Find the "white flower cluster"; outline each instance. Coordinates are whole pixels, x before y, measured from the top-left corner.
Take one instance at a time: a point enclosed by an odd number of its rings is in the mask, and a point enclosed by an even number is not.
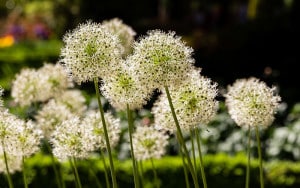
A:
[[[217,85],[207,78],[200,76],[199,70],[195,69],[189,74],[187,79],[178,87],[170,86],[170,93],[175,111],[180,125],[182,130],[189,130],[194,128],[201,124],[205,124],[209,123],[216,114],[218,107],[218,103],[215,99],[218,93],[217,90]],[[167,96],[164,91],[159,98],[154,104],[152,111],[154,115],[155,126],[159,129],[164,129],[172,132],[176,130],[175,122],[172,116],[171,110],[169,106]]]
[[[0,153],[1,151],[0,158],[0,171],[7,171],[3,169],[5,162],[3,161],[4,153],[5,151],[10,172],[14,172],[21,169],[21,161],[22,157],[28,157],[32,155],[39,150],[40,142],[42,135],[40,130],[36,126],[32,121],[26,121],[22,120],[11,114],[5,109],[0,109]]]
[[[56,100],[52,99],[48,102],[49,103],[44,104],[42,108],[38,111],[36,116],[35,117],[36,120],[38,125],[43,132],[45,138],[49,139],[56,126],[58,126],[64,121],[70,119],[74,116],[72,112],[69,110],[67,106],[56,102]]]
[[[165,148],[168,144],[168,135],[163,132],[157,130],[152,127],[146,127],[141,126],[137,127],[136,132],[132,135],[133,143],[133,148],[135,156],[137,160],[145,160],[153,158],[157,159],[162,157],[165,153],[166,152]]]
[[[145,104],[146,104],[152,93],[152,89],[148,88],[147,84],[144,80],[140,80],[136,77],[134,72],[127,64],[123,64],[117,71],[108,78],[103,80],[103,84],[100,88],[103,94],[109,101],[113,107],[119,110],[126,110],[128,104],[130,109],[139,109]]]
[[[59,96],[63,90],[67,88],[72,86],[72,83],[68,77],[68,75],[60,64],[46,64],[39,69],[33,69],[25,68],[27,69],[22,69],[20,73],[16,75],[16,77],[12,84],[11,94],[15,102],[21,106],[25,106],[29,105],[34,102],[43,102],[55,96]]]
[[[60,126],[57,126],[52,135],[51,142],[53,146],[53,153],[60,161],[66,160],[71,157],[82,158],[86,158],[89,156],[90,152],[94,150],[94,140],[92,135],[91,134],[92,131],[86,126],[82,125],[80,120],[79,117],[74,117],[60,123]]]
[[[136,71],[138,77],[142,77],[140,79],[146,78],[148,82],[147,84],[153,86],[152,88],[156,88],[161,89],[165,86],[169,86],[178,84],[185,79],[188,72],[192,69],[194,62],[192,55],[193,49],[189,47],[182,41],[180,37],[175,36],[175,32],[171,32],[165,33],[159,30],[148,31],[148,35],[142,38],[138,41],[134,43],[133,50],[133,54],[127,58],[130,63]]]
[[[275,87],[269,88],[264,82],[260,81],[256,78],[252,78],[246,79],[240,79],[235,81],[232,86],[228,86],[228,91],[225,95],[226,99],[225,103],[228,108],[228,111],[232,119],[240,126],[244,126],[248,127],[258,126],[266,127],[272,124],[274,119],[274,115],[279,105],[280,100],[281,100],[279,96],[275,94]]]
[[[80,25],[71,32],[66,34],[63,39],[64,43],[64,46],[61,51],[61,57],[60,62],[65,65],[68,71],[72,76],[75,81],[80,84],[81,82],[91,81],[95,78],[109,76],[112,72],[119,64],[122,57],[122,46],[117,36],[108,31],[105,27],[100,24],[92,23],[93,22],[89,22]]]
[[[131,48],[134,41],[134,37],[136,34],[136,33],[131,27],[126,24],[122,23],[124,22],[118,18],[114,18],[112,19],[103,21],[102,24],[107,30],[117,36],[118,36],[119,39],[122,45],[123,49],[122,53],[123,57],[124,57],[129,54],[132,50]]]
[[[102,125],[100,114],[94,111],[89,111],[86,116],[82,119],[76,116],[74,116],[68,119],[63,121],[60,125],[55,127],[50,140],[53,146],[53,154],[60,160],[65,160],[71,157],[82,158],[86,158],[90,156],[90,153],[98,149],[106,149],[106,143],[104,137],[104,131]],[[119,140],[120,128],[119,120],[115,118],[109,113],[105,113],[105,118],[107,126],[109,138],[111,146],[115,146]]]
[[[93,134],[95,139],[95,149],[104,149],[106,148],[106,144],[103,127],[102,124],[102,120],[99,112],[97,111],[89,111],[84,119],[83,118],[82,124],[85,126],[89,126],[92,131]],[[104,114],[104,115],[107,128],[108,136],[111,147],[112,147],[116,146],[119,140],[121,130],[120,127],[120,120],[116,118],[114,118],[112,114],[108,112]]]

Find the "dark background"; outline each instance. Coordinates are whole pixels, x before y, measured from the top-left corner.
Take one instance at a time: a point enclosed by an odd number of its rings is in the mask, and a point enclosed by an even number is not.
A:
[[[220,88],[226,88],[227,84],[232,84],[236,79],[254,76],[266,81],[269,86],[276,85],[283,100],[289,104],[299,102],[300,91],[299,86],[299,70],[297,64],[299,60],[299,42],[300,0],[294,0],[180,0],[104,0],[59,0],[53,1],[53,19],[56,25],[52,29],[60,40],[64,34],[78,25],[88,19],[99,22],[116,17],[120,18],[137,32],[137,38],[152,29],[173,30],[185,40],[194,48],[194,56],[196,60],[196,66],[202,67],[202,74],[219,83]],[[1,0],[0,16],[4,17],[12,11],[8,9],[3,4],[8,1]],[[257,2],[255,15],[249,16],[249,8],[253,2]],[[15,0],[16,5],[24,5],[38,0]]]

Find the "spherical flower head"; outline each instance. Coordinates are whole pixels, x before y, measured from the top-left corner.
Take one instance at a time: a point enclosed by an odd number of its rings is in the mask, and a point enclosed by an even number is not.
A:
[[[13,147],[8,147],[7,150],[8,153],[15,156],[19,156],[28,157],[37,152],[40,148],[40,142],[43,137],[42,135],[42,131],[37,128],[35,124],[31,121],[26,121],[19,119],[14,124],[14,135],[11,136],[11,142],[13,145]]]
[[[65,65],[68,71],[76,82],[80,84],[81,82],[91,81],[95,78],[102,77],[110,74],[113,69],[118,66],[119,62],[122,57],[121,51],[122,47],[120,42],[117,36],[111,33],[100,24],[89,22],[80,25],[71,32],[66,34],[63,39],[64,43],[64,46],[61,51],[61,57],[60,62]]]
[[[22,157],[18,156],[8,155],[6,155],[8,168],[10,174],[14,174],[15,172],[23,170],[22,169]],[[0,148],[0,173],[7,173],[6,169],[5,160],[3,154],[3,152]]]
[[[137,160],[145,160],[155,158],[157,159],[162,157],[165,153],[166,152],[165,148],[168,144],[168,135],[167,135],[163,132],[157,130],[152,127],[146,127],[138,126],[135,133],[132,135],[133,147],[134,153]]]
[[[84,119],[83,118],[82,124],[92,130],[93,138],[95,138],[95,149],[104,149],[106,148],[106,144],[103,126],[101,117],[99,111],[89,111]],[[113,116],[110,112],[106,112],[104,115],[107,128],[110,145],[112,147],[116,146],[119,140],[120,136],[121,129],[120,128],[120,120],[114,117]]]
[[[103,83],[101,87],[102,94],[106,97],[112,106],[118,110],[126,110],[128,105],[131,110],[143,108],[141,107],[146,104],[148,100],[151,96],[153,89],[149,88],[145,80],[139,80],[129,66],[125,65],[122,67],[109,77],[104,79],[103,78]]]
[[[170,32],[166,33],[158,30],[148,31],[148,35],[142,38],[137,42],[134,43],[133,48],[133,54],[128,57],[129,61],[134,65],[136,70],[139,70],[139,74],[137,75],[143,78],[147,78],[149,82],[153,87],[161,89],[165,86],[173,85],[179,83],[186,78],[186,74],[192,69],[194,62],[192,55],[193,50],[189,47],[182,41],[180,37],[175,36],[175,32]]]
[[[69,88],[73,87],[73,83],[68,74],[62,65],[58,63],[55,64],[45,63],[42,67],[38,69],[38,72],[45,77],[46,77],[46,82],[47,80],[46,86],[48,86],[48,92],[49,98],[53,96],[59,96],[62,92],[68,88]]]
[[[85,111],[86,111],[87,107],[85,103],[86,103],[86,100],[81,91],[77,89],[69,89],[71,90],[66,90],[54,99],[58,105],[65,105],[69,111],[77,115],[82,116]]]
[[[53,154],[61,161],[66,160],[71,157],[80,158],[87,158],[90,152],[94,150],[94,146],[95,144],[94,139],[92,134],[92,130],[82,124],[79,117],[74,117],[62,122],[61,126],[57,126],[52,135],[51,142],[53,146]]]
[[[11,94],[15,102],[19,104],[21,106],[25,106],[29,105],[34,102],[42,101],[46,101],[49,97],[47,81],[47,77],[44,76],[34,69],[30,69],[26,68],[27,69],[22,69],[20,73],[16,75],[16,77],[13,82],[12,85]]]
[[[74,115],[69,109],[67,106],[60,103],[57,103],[55,99],[51,99],[48,103],[44,104],[42,108],[38,111],[36,116],[35,117],[38,127],[42,130],[43,134],[46,139],[49,139],[53,131],[55,130],[56,126],[58,126],[64,121],[69,119],[73,117]]]
[[[129,25],[125,24],[124,24],[122,20],[118,18],[114,18],[112,19],[103,21],[102,24],[108,31],[116,35],[119,39],[122,45],[123,49],[122,53],[123,57],[124,57],[129,54],[132,50],[132,45],[134,41],[134,36],[135,38],[136,33]]]
[[[13,146],[11,143],[11,139],[10,139],[15,132],[14,127],[18,122],[16,117],[8,112],[8,110],[3,108],[0,108],[0,143],[0,148],[3,148],[4,146],[4,150],[7,150],[8,147],[12,147]]]
[[[281,100],[279,96],[275,94],[275,87],[269,88],[264,82],[260,81],[256,78],[252,78],[246,79],[240,79],[236,80],[232,86],[228,86],[228,90],[225,96],[226,98],[225,103],[228,108],[228,111],[232,119],[240,126],[259,126],[266,127],[272,124],[274,119],[274,115],[279,105],[280,100]]]
[[[188,130],[196,128],[199,125],[204,125],[209,123],[216,114],[218,109],[218,103],[215,99],[218,93],[217,84],[212,82],[209,78],[206,78],[200,75],[199,70],[195,69],[189,74],[187,79],[180,85],[175,87],[170,87],[170,93],[175,111],[180,125],[182,130]],[[161,129],[165,129],[171,131],[175,131],[176,129],[175,123],[172,116],[167,97],[165,92],[163,92],[158,101],[154,104],[153,111],[155,121],[155,125]]]

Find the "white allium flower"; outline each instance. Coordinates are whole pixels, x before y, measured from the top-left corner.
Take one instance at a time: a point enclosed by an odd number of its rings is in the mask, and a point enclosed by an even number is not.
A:
[[[102,24],[108,31],[118,36],[123,47],[123,51],[122,53],[124,57],[129,54],[132,50],[132,45],[134,41],[134,36],[135,38],[136,33],[131,27],[126,24],[122,23],[124,22],[118,18],[114,18],[112,19],[103,21]]]
[[[80,158],[86,158],[89,156],[90,152],[94,150],[95,146],[95,137],[91,134],[92,132],[91,128],[83,125],[78,117],[73,117],[73,118],[63,121],[61,125],[56,127],[52,135],[51,142],[53,146],[53,153],[60,161],[66,160],[71,157]]]
[[[48,90],[49,94],[49,98],[53,96],[59,96],[65,89],[73,87],[73,83],[68,74],[62,65],[58,63],[55,64],[45,63],[41,68],[37,70],[39,73],[46,77],[47,77],[47,84],[45,85],[49,86]]]
[[[20,156],[18,156],[6,155],[7,161],[9,172],[10,174],[14,174],[15,172],[23,170],[22,169],[22,165],[23,165],[22,161],[22,157]],[[3,154],[3,152],[0,148],[0,173],[6,173],[6,169],[5,160]]]
[[[72,118],[74,115],[67,106],[60,103],[58,103],[53,99],[51,99],[48,103],[44,104],[44,106],[38,111],[36,116],[35,117],[36,120],[39,127],[43,132],[45,138],[50,138],[50,137],[56,126],[58,126],[64,121]]]
[[[14,135],[12,135],[10,139],[11,141],[12,146],[7,148],[7,153],[8,153],[15,156],[21,156],[28,157],[37,152],[40,148],[40,142],[43,136],[42,135],[42,131],[37,128],[35,124],[31,121],[26,121],[19,119],[13,124],[14,130]]]
[[[86,100],[81,91],[77,89],[73,89],[69,90],[66,90],[58,96],[55,99],[58,105],[63,104],[61,105],[65,105],[68,109],[68,110],[77,115],[81,116],[87,108],[86,103],[85,105]]]
[[[73,85],[67,74],[63,68],[60,64],[51,64],[47,64],[43,64],[45,65],[39,69],[22,69],[20,73],[16,77],[12,85],[12,96],[15,102],[23,106],[29,105],[34,102],[43,102],[53,97],[58,96],[66,89],[73,86]]]
[[[228,111],[232,119],[240,126],[259,126],[266,127],[272,124],[277,107],[278,108],[280,100],[281,100],[279,96],[275,94],[275,87],[269,88],[264,82],[260,81],[256,78],[252,78],[246,79],[240,79],[236,80],[232,86],[228,86],[228,91],[225,95],[226,99],[225,103],[228,108]]]
[[[139,80],[135,75],[134,71],[130,67],[125,64],[113,74],[109,77],[103,80],[103,83],[101,87],[102,94],[106,97],[113,107],[119,110],[126,110],[128,104],[130,109],[138,109],[142,108],[142,106],[146,104],[148,100],[151,96],[153,89],[149,88],[146,80]]]
[[[68,71],[72,76],[75,81],[80,84],[81,82],[91,81],[95,78],[109,76],[114,68],[118,67],[118,65],[122,56],[121,52],[122,46],[117,36],[111,33],[100,24],[89,22],[80,25],[71,32],[66,34],[63,39],[64,43],[64,46],[61,51],[61,57],[60,62],[65,65]]]
[[[166,152],[165,148],[168,144],[168,135],[167,135],[163,132],[157,130],[152,127],[146,127],[138,126],[135,133],[133,133],[132,137],[134,154],[137,160],[145,160],[153,158],[157,159],[162,157],[165,153]]]
[[[43,101],[47,100],[49,97],[49,91],[47,83],[47,77],[44,76],[34,69],[30,69],[26,68],[27,69],[22,69],[20,73],[16,75],[16,77],[13,82],[12,84],[11,95],[16,103],[17,103],[22,106],[26,106],[29,105],[34,102]]]
[[[153,85],[153,87],[161,89],[165,86],[169,86],[171,85],[178,84],[186,78],[186,74],[192,69],[194,62],[192,55],[193,49],[189,47],[182,41],[180,37],[175,36],[175,32],[170,32],[166,33],[158,30],[153,30],[148,32],[148,35],[142,38],[137,42],[134,43],[133,48],[133,54],[128,57],[128,61],[133,65],[138,72],[137,76],[148,79],[148,85]]]
[[[209,123],[216,114],[218,109],[218,103],[215,99],[218,93],[217,84],[212,82],[209,78],[205,78],[199,74],[199,70],[196,69],[189,74],[187,79],[180,85],[175,87],[171,86],[170,89],[170,93],[175,111],[180,125],[182,130],[188,130],[192,129],[196,127],[200,124],[204,125]],[[160,129],[164,129],[175,132],[176,128],[169,105],[166,93],[163,92],[154,106],[152,110],[156,127]]]
[[[17,118],[13,115],[9,113],[7,109],[4,109],[0,108],[0,148],[4,149],[6,151],[8,147],[12,147],[13,145],[11,142],[11,138],[15,133],[15,129],[14,131],[15,125],[17,122],[18,124]]]
[[[87,127],[92,130],[93,138],[95,138],[95,149],[100,149],[98,148],[104,149],[106,148],[106,144],[103,126],[101,117],[99,111],[89,111],[86,116],[83,120],[82,122],[82,126]],[[112,147],[116,146],[119,140],[121,130],[120,127],[120,120],[114,117],[113,116],[110,112],[106,112],[104,115],[107,128],[108,135],[111,147]]]

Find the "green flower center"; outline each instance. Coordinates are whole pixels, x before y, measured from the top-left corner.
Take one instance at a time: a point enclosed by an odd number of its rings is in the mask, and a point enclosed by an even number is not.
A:
[[[142,145],[147,148],[149,149],[153,147],[155,145],[155,141],[152,139],[144,139],[146,140],[142,141]]]
[[[93,56],[97,51],[95,44],[91,42],[92,43],[88,43],[84,50],[85,53],[89,55],[87,56]]]

